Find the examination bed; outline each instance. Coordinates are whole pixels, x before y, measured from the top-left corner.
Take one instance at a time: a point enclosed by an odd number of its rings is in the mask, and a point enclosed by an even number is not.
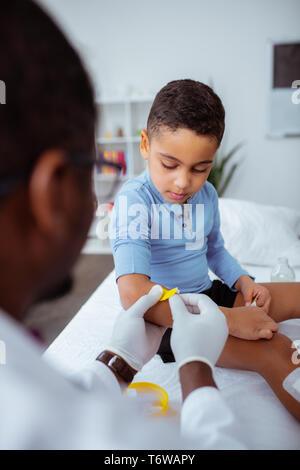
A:
[[[295,262],[296,281],[300,281],[300,266],[298,253],[300,257],[299,222],[297,212],[282,208],[267,206],[262,206],[252,203],[222,199],[220,203],[221,221],[223,217],[222,233],[228,246],[232,240],[230,249],[250,274],[256,277],[256,282],[270,282],[270,258],[282,253],[270,238],[279,233],[289,259]],[[242,439],[250,449],[300,449],[300,425],[287,411],[262,377],[253,372],[225,369],[216,367],[214,374],[216,383],[241,424],[243,432]],[[71,375],[83,368],[97,356],[108,340],[116,317],[121,308],[113,270],[45,352],[45,358],[65,373]],[[175,363],[164,364],[159,356],[155,356],[135,377],[135,381],[147,381],[160,385],[168,392],[170,408],[178,412],[181,401],[181,393]],[[280,324],[279,331],[293,340],[300,340],[300,320],[289,320]],[[262,232],[263,240],[259,240],[259,229],[252,226],[264,224]],[[254,237],[257,242],[257,246],[252,245]],[[251,236],[251,226],[256,236]],[[292,234],[293,230],[296,235],[295,240]],[[270,251],[271,244],[275,250]],[[295,350],[291,349],[291,357]],[[237,217],[232,218],[233,212]]]
[[[300,425],[288,412],[282,405],[269,386],[257,373],[215,367],[215,380],[222,393],[239,420],[242,424],[244,442],[252,449],[300,449]],[[116,317],[121,308],[113,271],[82,307],[77,314],[46,351],[45,357],[64,372],[70,375],[80,370],[97,356],[109,338]],[[178,410],[181,402],[181,393],[175,363],[164,364],[159,356],[155,356],[135,377],[135,381],[145,381],[158,384],[167,391],[169,398],[169,406],[173,409]],[[300,339],[300,320],[290,320],[280,324],[280,331],[294,340]],[[257,281],[266,281],[269,269],[252,266],[248,268],[250,273],[257,276]],[[297,280],[300,281],[300,269],[297,269]]]

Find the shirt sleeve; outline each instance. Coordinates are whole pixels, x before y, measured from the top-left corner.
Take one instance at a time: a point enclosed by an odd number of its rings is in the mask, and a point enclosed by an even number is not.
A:
[[[207,259],[209,268],[230,287],[232,288],[236,281],[243,275],[247,275],[251,277],[249,273],[243,269],[232,255],[227,250],[224,245],[224,241],[220,229],[220,218],[218,202],[218,197],[215,189],[211,186],[213,202],[213,226],[208,237],[208,242]]]
[[[71,377],[71,381],[78,386],[84,390],[91,392],[100,393],[105,389],[109,393],[113,395],[121,395],[121,388],[117,379],[113,372],[103,363],[99,361],[95,360],[93,362],[80,371],[75,374]]]
[[[181,415],[181,429],[182,437],[194,442],[203,449],[212,449],[221,450],[238,449],[242,450],[246,448],[242,442],[237,438],[240,434],[239,430],[239,426],[232,412],[226,403],[219,390],[214,387],[203,387],[191,392],[184,402]]]
[[[115,200],[110,229],[110,238],[113,254],[115,267],[116,279],[121,276],[127,274],[137,273],[147,275],[150,279],[151,275],[150,263],[151,265],[151,208],[150,204],[140,190],[131,190],[120,194]]]

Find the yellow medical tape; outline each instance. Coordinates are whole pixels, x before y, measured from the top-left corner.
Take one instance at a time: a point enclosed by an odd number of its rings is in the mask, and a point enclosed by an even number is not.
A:
[[[177,291],[179,293],[178,289],[177,287],[173,289],[169,290],[165,289],[162,286],[163,291],[162,295],[159,300],[159,301],[163,301],[168,299],[174,295]]]
[[[133,382],[126,388],[125,392],[130,389],[135,389],[137,393],[147,393],[152,392],[156,399],[156,401],[151,405],[156,407],[160,407],[160,410],[150,415],[151,417],[166,414],[168,410],[168,396],[166,391],[161,387],[155,384],[148,382]]]

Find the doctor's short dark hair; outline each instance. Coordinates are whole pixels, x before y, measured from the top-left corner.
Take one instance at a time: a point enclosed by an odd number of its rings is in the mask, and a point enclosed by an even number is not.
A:
[[[31,166],[43,151],[55,148],[65,151],[87,152],[93,150],[96,117],[96,110],[92,85],[79,56],[60,29],[45,11],[32,0],[1,0],[0,29],[0,79],[4,81],[6,86],[6,104],[0,106],[0,139],[1,145],[0,178],[8,176],[17,171],[22,171]]]
[[[147,123],[147,130],[150,141],[152,137],[159,134],[160,129],[164,127],[174,131],[180,128],[190,129],[199,135],[206,135],[215,137],[219,146],[222,139],[225,127],[225,111],[222,103],[220,99],[210,87],[200,82],[189,79],[183,79],[170,82],[159,91],[155,98],[150,111]]]

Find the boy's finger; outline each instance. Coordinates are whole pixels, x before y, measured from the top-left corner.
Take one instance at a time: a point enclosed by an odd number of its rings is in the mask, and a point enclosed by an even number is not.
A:
[[[256,295],[256,305],[260,307],[264,305],[265,305],[266,301],[266,295],[264,293],[260,293]]]
[[[273,321],[274,322],[269,322],[271,323],[267,326],[270,326],[270,329],[275,332],[278,331],[279,327],[279,325]]]
[[[247,307],[251,305],[253,300],[253,297],[252,292],[249,294],[245,294],[244,297],[245,306]]]
[[[265,328],[267,329],[263,329],[259,330],[258,334],[259,338],[264,339],[270,339],[273,337],[273,333],[272,330]]]
[[[254,295],[255,294],[252,287],[250,287],[246,289],[245,290],[243,293],[244,298],[245,306],[250,306],[252,302]]]
[[[266,296],[268,297],[266,298],[262,296],[259,296],[257,300],[256,301],[256,305],[261,308],[268,314],[270,306],[271,301],[271,297],[270,296]]]

